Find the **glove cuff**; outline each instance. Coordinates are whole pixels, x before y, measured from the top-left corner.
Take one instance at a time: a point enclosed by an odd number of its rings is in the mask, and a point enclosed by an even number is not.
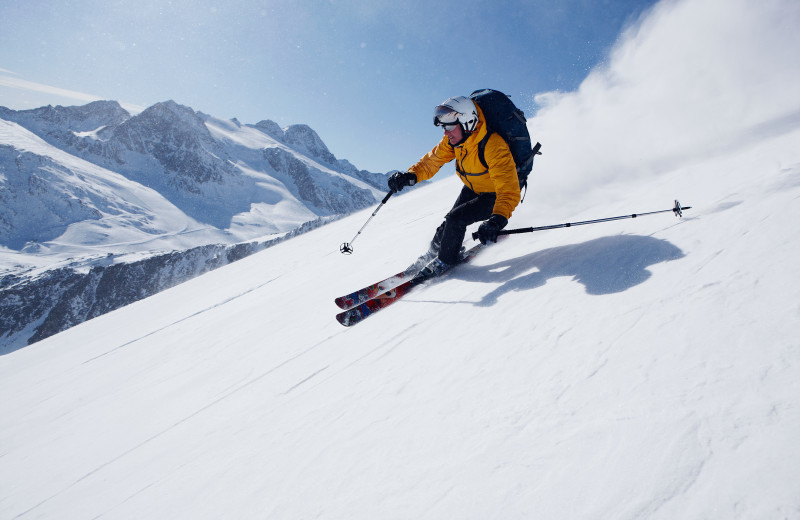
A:
[[[502,229],[507,225],[508,221],[506,218],[501,215],[495,214],[494,214],[488,219],[491,221],[500,229]]]

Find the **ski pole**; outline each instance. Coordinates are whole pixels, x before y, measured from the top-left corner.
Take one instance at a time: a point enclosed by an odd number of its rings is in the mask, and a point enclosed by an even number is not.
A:
[[[672,209],[662,210],[636,214],[627,215],[577,222],[552,225],[537,227],[522,228],[499,231],[498,235],[505,235],[525,233],[584,225],[638,217],[668,212],[673,212],[676,217],[682,217],[683,210],[691,209],[691,206],[681,206],[678,200],[675,200],[675,204]],[[478,233],[476,232],[471,235],[474,240],[478,240]]]
[[[381,202],[374,211],[365,223],[350,242],[345,242],[340,245],[340,252],[347,255],[352,254],[354,250],[352,244],[356,240],[363,230],[381,208],[389,199],[396,191],[392,190],[383,198]]]

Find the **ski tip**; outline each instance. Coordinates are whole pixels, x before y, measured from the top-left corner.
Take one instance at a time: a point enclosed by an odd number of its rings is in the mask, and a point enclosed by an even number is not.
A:
[[[361,317],[360,313],[356,313],[351,310],[337,314],[336,317],[337,321],[342,325],[346,327],[352,326],[360,321]]]

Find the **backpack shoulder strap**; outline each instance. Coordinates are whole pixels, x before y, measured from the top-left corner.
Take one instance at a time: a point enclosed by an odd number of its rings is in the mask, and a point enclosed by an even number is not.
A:
[[[487,132],[487,135],[478,143],[478,147],[479,159],[482,165],[488,170],[489,167],[485,159],[485,149],[489,139],[492,133]]]

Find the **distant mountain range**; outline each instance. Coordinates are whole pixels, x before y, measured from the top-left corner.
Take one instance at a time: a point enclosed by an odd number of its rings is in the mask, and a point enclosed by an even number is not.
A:
[[[172,101],[158,103],[133,116],[114,101],[98,101],[82,106],[53,106],[17,111],[0,106],[0,353],[32,338],[42,338],[44,322],[47,335],[145,296],[219,265],[220,252],[236,250],[232,257],[262,248],[272,241],[375,203],[385,194],[387,175],[360,170],[347,160],[337,159],[314,130],[303,124],[283,128],[268,119],[252,125],[214,118]],[[96,288],[86,278],[113,267],[117,283],[133,283],[119,273],[135,263],[141,290],[118,290],[136,297],[116,298],[98,312]],[[168,275],[169,282],[152,284],[168,262],[183,265],[184,276]],[[70,308],[70,320],[53,324],[52,309]],[[192,268],[174,258],[184,253]]]

